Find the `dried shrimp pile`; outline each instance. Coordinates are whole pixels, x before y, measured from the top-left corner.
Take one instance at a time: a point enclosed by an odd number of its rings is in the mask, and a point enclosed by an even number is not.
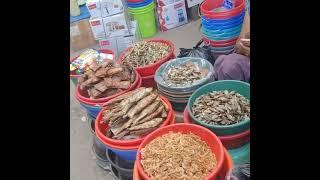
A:
[[[156,63],[159,60],[166,56],[167,56],[171,49],[167,44],[156,42],[148,41],[150,42],[143,41],[141,42],[135,43],[133,47],[125,56],[124,61],[123,63],[132,67],[140,67]]]
[[[162,136],[154,139],[141,150],[141,163],[145,172],[149,176],[153,179],[157,179],[174,180],[179,179],[190,180],[203,179],[210,174],[210,173],[216,166],[217,161],[215,156],[210,149],[207,144],[203,141],[197,136],[191,133],[187,134],[169,132],[169,133]]]
[[[208,124],[221,125],[229,125],[238,123],[250,117],[250,104],[248,99],[238,93],[234,91],[230,92],[226,90],[224,91],[214,91],[211,93],[205,94],[197,98],[194,103],[192,107],[192,112],[195,117],[198,118]]]

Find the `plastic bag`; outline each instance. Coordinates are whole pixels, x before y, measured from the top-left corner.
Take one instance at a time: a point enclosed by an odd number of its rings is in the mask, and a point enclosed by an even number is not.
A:
[[[231,171],[226,177],[225,180],[249,180],[250,178],[250,163],[244,163],[246,164],[242,164],[234,167]]]
[[[209,46],[198,47],[202,44],[203,40],[200,40],[193,49],[190,49],[180,48],[180,54],[176,57],[197,57],[202,58],[207,60],[213,65],[214,65],[215,59],[212,55]]]

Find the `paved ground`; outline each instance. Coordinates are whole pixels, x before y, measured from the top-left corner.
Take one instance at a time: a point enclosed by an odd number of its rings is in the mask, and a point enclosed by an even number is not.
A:
[[[113,178],[108,173],[97,166],[95,161],[95,157],[91,150],[92,143],[92,139],[89,128],[87,123],[85,110],[79,105],[77,101],[74,97],[74,86],[70,80],[70,144],[70,180],[112,180]],[[180,48],[192,48],[199,41],[201,37],[201,33],[199,32],[199,28],[200,20],[192,22],[188,24],[166,32],[159,32],[154,38],[163,38],[171,40],[177,48],[175,53],[177,56]],[[81,51],[75,52],[71,51],[71,57],[74,57],[81,53]]]

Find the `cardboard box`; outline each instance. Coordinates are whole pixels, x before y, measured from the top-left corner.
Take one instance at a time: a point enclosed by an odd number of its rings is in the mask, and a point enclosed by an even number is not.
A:
[[[89,12],[91,16],[91,18],[97,18],[101,17],[102,13],[101,12],[101,7],[100,0],[87,0],[86,5]]]
[[[101,6],[101,11],[102,15],[100,16],[105,17],[113,15],[120,13],[122,13],[124,8],[123,5],[122,1],[120,0],[100,0]]]
[[[129,33],[124,36],[112,37],[105,39],[99,41],[100,48],[105,49],[110,49],[114,51],[117,56],[119,56],[121,52],[130,46],[140,38],[139,33],[140,35],[139,30],[137,27],[137,21],[131,21],[130,23],[131,29],[130,27]]]
[[[74,51],[76,51],[90,47],[98,43],[94,38],[93,34],[92,34],[90,26],[89,21],[88,19],[84,19],[82,20],[81,20],[71,24],[70,27],[70,48]]]
[[[184,0],[180,0],[180,1],[174,3],[166,6],[160,7],[157,8],[158,17],[159,17],[160,30],[162,31],[166,31],[173,28],[180,26],[187,23],[188,22],[186,9],[186,5]]]
[[[157,6],[160,7],[172,4],[181,0],[157,0]]]
[[[101,17],[99,18],[90,18],[90,20],[89,20],[92,32],[96,40],[102,39],[106,38],[106,36],[103,23],[103,19]]]
[[[188,8],[190,8],[203,2],[205,0],[186,0],[187,2]]]
[[[118,14],[103,18],[103,23],[107,39],[108,38],[112,37],[123,36],[129,34],[129,31],[126,18],[123,12],[122,14]]]

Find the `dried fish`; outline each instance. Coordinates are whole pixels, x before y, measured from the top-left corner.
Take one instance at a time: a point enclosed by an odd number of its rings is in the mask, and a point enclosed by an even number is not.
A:
[[[138,102],[135,106],[131,108],[127,114],[127,115],[129,118],[133,118],[134,115],[138,113],[144,108],[153,102],[153,100],[157,98],[157,95],[156,94],[152,94],[148,96]]]
[[[133,67],[139,67],[149,65],[154,63],[166,56],[170,52],[171,48],[171,47],[166,44],[159,42],[146,41],[142,41],[134,44],[130,51],[125,54],[124,60],[124,64]]]
[[[143,89],[145,89],[145,87],[141,87],[132,91],[130,91],[119,96],[115,98],[110,101],[105,103],[104,105],[103,103],[103,106],[107,106],[121,101],[126,98],[127,98],[133,94]]]
[[[172,85],[181,86],[191,85],[192,84],[198,80],[199,80],[205,77],[208,73],[208,71],[203,71],[193,63],[191,62],[187,62],[189,63],[182,64],[175,66],[170,67],[166,72],[167,75],[165,76],[164,77],[165,82],[170,86]]]
[[[107,132],[110,138],[119,139],[131,138],[136,137],[132,135],[140,135],[148,133],[152,131],[160,125],[164,120],[168,113],[166,105],[160,98],[158,92],[152,88],[140,88],[139,91],[130,92],[123,95],[117,99],[112,102],[107,103],[108,109],[103,112],[103,119],[102,123],[108,123],[108,131]]]
[[[195,117],[203,121],[208,124],[223,125],[229,125],[241,122],[242,121],[250,116],[250,105],[249,100],[234,91],[230,91],[224,90],[226,91],[215,91],[201,96],[196,99],[192,107],[192,112]]]
[[[94,61],[89,65],[89,67],[84,73],[80,79],[79,84],[81,90],[87,90],[90,98],[95,99],[99,98],[106,97],[116,94],[121,89],[128,89],[131,85],[133,79],[135,79],[135,74],[131,68],[112,62],[98,63]]]
[[[138,130],[142,129],[151,128],[158,126],[163,120],[163,118],[157,118],[153,119],[150,121],[134,126],[128,129],[131,130]]]
[[[132,125],[134,126],[134,125],[143,123],[149,121],[161,114],[161,116],[163,112],[166,112],[164,108],[164,106],[160,105],[162,106],[159,106],[157,110],[151,114],[144,118],[139,121],[135,122],[137,123]]]

